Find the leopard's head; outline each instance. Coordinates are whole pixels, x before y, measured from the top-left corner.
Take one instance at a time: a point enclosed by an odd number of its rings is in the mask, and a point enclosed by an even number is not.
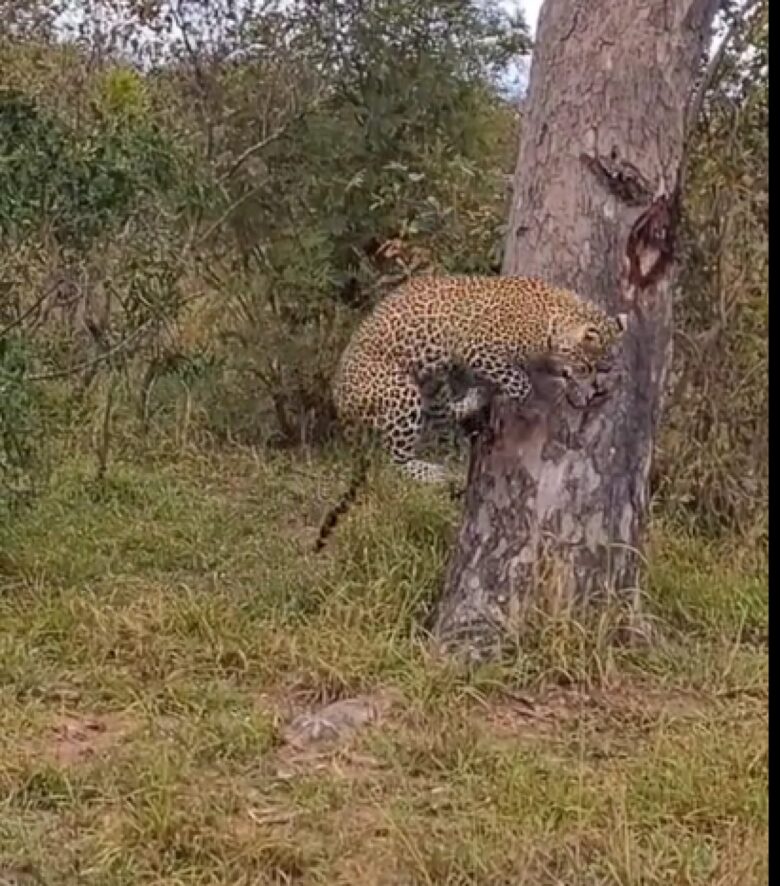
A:
[[[551,356],[561,363],[566,370],[565,374],[587,377],[603,365],[606,369],[612,361],[614,347],[626,330],[628,319],[627,314],[619,314],[613,317],[606,314],[598,308],[588,303],[582,303],[581,308],[572,316],[558,318],[552,321],[548,337],[548,347]]]

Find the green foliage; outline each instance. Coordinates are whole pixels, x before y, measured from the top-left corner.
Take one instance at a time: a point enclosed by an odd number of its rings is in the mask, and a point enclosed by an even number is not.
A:
[[[0,520],[6,515],[7,509],[20,501],[35,488],[37,476],[42,464],[42,423],[40,397],[35,389],[25,383],[24,378],[31,361],[27,345],[19,335],[6,332],[0,339]]]
[[[165,195],[172,176],[170,143],[160,132],[148,126],[127,127],[125,119],[106,116],[85,130],[77,131],[24,96],[0,92],[0,153],[4,157],[0,169],[0,232],[6,237],[16,239],[46,226],[59,244],[65,247],[84,249],[99,236],[114,231],[125,221],[144,195],[154,194],[156,200]]]
[[[675,379],[670,400],[668,428],[659,453],[659,493],[667,509],[685,521],[712,532],[739,530],[765,539],[768,496],[768,108],[768,5],[758,2],[750,15],[733,22],[730,43],[706,99],[694,142],[687,185],[683,273],[677,306],[678,332]]]
[[[96,85],[96,101],[102,112],[111,118],[128,122],[144,120],[149,115],[150,105],[147,87],[142,76],[137,72],[129,68],[115,67],[107,70]]]
[[[314,443],[329,431],[331,420],[328,385],[336,357],[357,317],[388,288],[410,274],[435,269],[463,272],[488,271],[498,262],[505,197],[505,172],[512,162],[515,115],[492,80],[526,41],[525,30],[488,6],[465,1],[427,6],[396,0],[334,4],[326,16],[313,1],[289,5],[281,18],[267,14],[253,18],[235,41],[249,44],[239,64],[212,64],[198,69],[196,105],[185,84],[187,57],[163,77],[179,105],[193,139],[200,141],[223,195],[211,214],[221,223],[209,229],[209,248],[230,254],[230,266],[219,268],[223,301],[215,311],[229,347],[208,343],[225,354],[225,384],[246,415],[261,394],[254,428],[241,421],[243,439]],[[209,408],[211,430],[222,433],[225,412]]]

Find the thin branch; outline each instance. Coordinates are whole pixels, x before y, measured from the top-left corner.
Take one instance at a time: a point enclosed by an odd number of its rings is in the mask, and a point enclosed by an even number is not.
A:
[[[262,191],[264,186],[261,186],[250,189],[240,196],[229,206],[224,211],[197,239],[187,245],[187,250],[198,247],[205,243],[216,230],[221,227],[239,206]]]
[[[676,193],[681,196],[686,187],[688,167],[695,130],[706,96],[713,84],[725,58],[726,51],[750,14],[763,0],[749,0],[741,12],[740,17],[733,20],[728,30],[708,64],[705,70],[698,88],[691,98],[686,111],[685,122],[685,131],[683,149],[677,180]]]
[[[292,124],[302,119],[308,114],[316,110],[323,104],[324,95],[318,95],[312,102],[300,109],[275,130],[244,150],[234,161],[231,166],[219,179],[217,184],[221,186],[234,175],[247,159],[259,152],[269,145],[283,137]]]
[[[693,131],[700,114],[707,93],[711,87],[722,65],[727,49],[754,9],[759,5],[762,0],[750,0],[740,12],[739,18],[735,18],[708,64],[698,88],[689,105],[686,116],[686,129],[689,134]]]
[[[36,310],[40,307],[47,298],[56,290],[60,282],[58,279],[57,281],[45,289],[44,293],[28,308],[24,311],[16,318],[0,330],[0,340],[4,338],[10,331],[19,326]]]
[[[285,134],[289,125],[296,120],[300,119],[309,108],[304,111],[301,111],[283,125],[257,142],[245,149],[235,160],[231,166],[218,180],[217,185],[221,186],[225,183],[234,175],[247,159],[259,152],[269,145],[278,140]]]
[[[18,381],[27,382],[35,382],[67,377],[93,367],[105,361],[128,346],[150,327],[152,321],[148,320],[128,336],[95,358],[70,368],[32,375],[22,376]],[[12,379],[9,375],[3,374],[5,378]]]

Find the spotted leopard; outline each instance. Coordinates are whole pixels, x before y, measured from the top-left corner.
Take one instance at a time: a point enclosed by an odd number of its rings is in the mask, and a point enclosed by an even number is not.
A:
[[[539,278],[502,276],[490,277],[425,277],[412,279],[387,296],[359,326],[344,352],[334,380],[334,400],[340,423],[358,450],[357,469],[349,490],[323,522],[315,548],[320,550],[336,523],[355,498],[369,471],[367,450],[358,442],[367,430],[406,474],[417,481],[439,483],[450,477],[444,468],[416,457],[426,419],[442,409],[425,396],[426,385],[431,379],[447,377],[464,369],[477,383],[458,399],[445,398],[444,408],[454,422],[463,422],[483,408],[492,389],[522,404],[531,391],[531,381],[524,367],[532,358],[546,358],[563,377],[588,377],[626,327],[626,315],[611,318],[599,308],[567,290],[549,285]]]

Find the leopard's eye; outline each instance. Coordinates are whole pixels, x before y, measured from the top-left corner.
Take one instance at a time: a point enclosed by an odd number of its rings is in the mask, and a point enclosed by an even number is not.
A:
[[[591,326],[586,329],[583,337],[586,342],[595,344],[600,342],[601,338],[600,332],[595,326]]]

